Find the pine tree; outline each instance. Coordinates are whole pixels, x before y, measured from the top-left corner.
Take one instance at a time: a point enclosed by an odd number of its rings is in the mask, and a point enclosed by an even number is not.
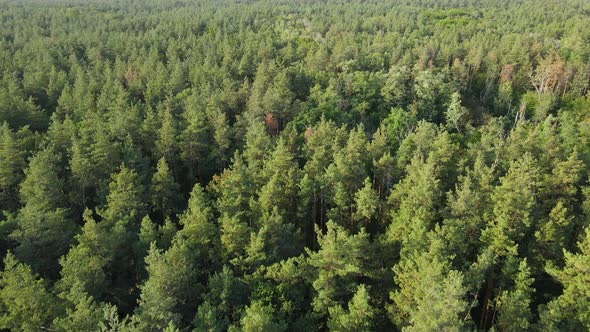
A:
[[[444,243],[431,233],[429,248],[422,252],[405,252],[400,259],[399,263],[394,267],[395,281],[399,288],[390,294],[391,298],[394,302],[391,310],[393,322],[405,331],[453,331],[460,330],[465,323],[463,319],[468,306],[464,298],[467,290],[464,284],[462,272],[452,270],[447,258],[444,254]]]
[[[158,162],[156,171],[152,176],[150,192],[150,200],[153,211],[158,211],[165,218],[174,215],[177,210],[180,199],[179,186],[175,181],[171,173],[166,159],[162,158]]]
[[[17,195],[18,185],[23,177],[23,171],[26,165],[25,157],[26,155],[19,143],[16,133],[11,130],[7,122],[4,122],[0,128],[0,207],[3,209],[14,209],[18,203],[16,199]]]
[[[53,325],[55,330],[60,331],[86,331],[96,329],[100,324],[104,324],[104,315],[105,311],[109,310],[109,305],[102,303],[97,303],[92,297],[87,295],[81,288],[81,284],[77,284],[64,296],[67,303],[65,317],[60,317],[54,320]]]
[[[296,206],[292,203],[297,200],[298,194],[298,185],[300,174],[299,169],[294,157],[286,145],[283,139],[279,139],[274,152],[265,164],[263,172],[265,179],[265,185],[261,188],[259,202],[262,213],[261,218],[269,217],[272,212],[276,209],[279,214],[288,221],[294,221],[296,216]]]
[[[138,226],[141,218],[145,215],[146,207],[144,194],[145,190],[140,178],[138,174],[133,170],[128,168],[124,165],[121,165],[119,172],[112,175],[112,180],[109,185],[109,193],[106,199],[107,205],[99,211],[100,216],[109,223],[116,224],[128,224],[132,226]]]
[[[85,158],[89,158],[88,164],[89,168],[79,176],[84,177],[89,176],[95,187],[106,192],[111,174],[115,173],[122,160],[121,143],[115,140],[112,136],[106,129],[99,127],[93,135],[90,147],[85,142],[83,149],[87,149]],[[103,119],[92,119],[98,123]]]
[[[183,319],[187,319],[198,296],[197,278],[198,274],[194,261],[199,255],[193,252],[189,243],[185,240],[178,238],[166,252],[156,248],[153,243],[146,260],[146,268],[149,276],[147,280],[141,287],[141,294],[138,306],[133,320],[139,329],[145,331],[157,331],[165,329],[171,321],[176,326],[184,326]]]
[[[187,170],[189,179],[192,180],[196,177],[207,175],[207,157],[210,151],[211,125],[205,112],[200,106],[193,102],[188,102],[183,117],[185,125],[178,137],[179,143],[180,158]],[[196,96],[191,96],[188,100],[196,99]]]
[[[287,330],[287,325],[285,322],[274,317],[273,308],[260,302],[254,302],[246,307],[245,313],[240,322],[240,330],[246,332],[266,331],[273,332],[281,332]],[[235,327],[228,330],[231,331],[237,330],[239,328]]]
[[[136,234],[140,228],[140,218],[145,215],[144,188],[137,173],[123,165],[118,173],[113,175],[109,187],[110,191],[106,199],[107,203],[98,213],[102,219],[99,223],[95,221],[89,210],[85,211],[85,223],[81,233],[77,237],[78,244],[71,249],[61,261],[62,267],[60,285],[62,290],[68,289],[77,283],[81,283],[88,294],[96,299],[101,299],[107,285],[115,289],[117,293],[113,298],[122,303],[127,301],[126,297],[132,295],[128,290],[132,287],[132,276],[135,272],[134,253]]]
[[[141,294],[134,321],[142,330],[162,330],[171,322],[178,327],[184,327],[194,316],[197,304],[201,299],[201,293],[208,274],[212,272],[219,263],[219,245],[216,226],[211,222],[211,209],[201,186],[198,184],[193,188],[187,209],[180,217],[180,224],[184,227],[175,234],[171,247],[164,252],[156,247],[154,241],[146,259],[146,269],[148,273],[148,278],[141,288]]]
[[[367,170],[369,161],[368,156],[368,142],[362,125],[351,131],[345,148],[335,153],[334,162],[330,165],[326,171],[327,180],[332,186],[332,193],[334,197],[334,208],[330,211],[329,216],[332,220],[336,221],[344,225],[352,226],[354,194],[363,186],[363,181],[367,176]]]
[[[29,266],[18,262],[14,256],[9,252],[4,259],[4,269],[0,274],[0,328],[4,329],[24,331],[35,331],[51,329],[52,320],[61,314],[62,309],[60,301],[48,291],[44,280],[39,278],[34,274]]]
[[[215,144],[215,149],[213,149],[213,154],[212,158],[215,162],[217,172],[223,170],[226,166],[227,161],[229,160],[228,156],[231,143],[232,133],[225,113],[218,109],[215,109],[215,112],[211,115],[212,117],[213,136]]]
[[[563,262],[563,250],[569,247],[570,240],[574,225],[574,218],[570,214],[568,210],[560,200],[550,212],[548,220],[544,221],[538,226],[539,228],[534,234],[536,242],[532,244],[533,248],[532,250],[536,262],[539,262],[539,266],[542,267],[541,262],[549,262],[561,266]]]
[[[536,165],[536,160],[527,153],[519,160],[515,161],[511,164],[507,174],[501,180],[501,184],[494,191],[492,198],[494,206],[493,210],[495,222],[490,224],[484,231],[482,237],[494,252],[499,256],[516,254],[517,244],[531,225],[533,221],[534,212],[537,190],[540,184],[540,171]]]
[[[308,233],[307,237],[315,239],[314,229],[316,224],[323,226],[325,222],[327,204],[332,200],[332,196],[330,179],[326,175],[326,168],[332,163],[336,151],[341,149],[346,142],[346,132],[344,127],[339,128],[331,121],[327,121],[322,117],[316,126],[307,130],[305,134],[306,142],[303,153],[306,159],[306,163],[303,169],[304,174],[303,179],[307,178],[307,188],[303,187],[306,191],[310,192],[309,203],[310,207],[311,223],[305,227]]]
[[[168,104],[165,108],[161,109],[158,114],[160,119],[161,126],[158,133],[158,138],[155,143],[155,151],[157,159],[161,159],[163,158],[171,164],[173,169],[177,162],[178,150],[178,130],[176,126],[177,121],[174,116]]]
[[[67,198],[64,193],[64,181],[60,178],[59,157],[52,149],[46,149],[36,154],[31,160],[28,168],[25,173],[25,178],[21,185],[20,194],[23,207],[19,212],[16,219],[16,228],[9,236],[19,244],[15,249],[16,256],[22,261],[28,264],[36,271],[45,276],[52,277],[57,276],[57,259],[65,254],[78,227],[70,218],[68,209]]]
[[[263,97],[262,104],[266,114],[271,113],[275,118],[279,119],[280,126],[284,126],[286,122],[292,115],[290,114],[291,106],[294,96],[290,89],[287,75],[285,71],[280,71],[274,78],[268,87]]]
[[[179,221],[183,228],[178,231],[178,236],[186,239],[192,245],[197,246],[207,253],[212,262],[216,261],[215,257],[218,255],[219,241],[217,234],[218,231],[216,226],[212,221],[212,208],[204,190],[198,183],[193,188],[188,202],[188,206],[184,213],[179,216]]]
[[[371,275],[370,257],[373,249],[369,240],[369,235],[362,230],[357,234],[350,234],[342,227],[337,225],[330,220],[326,225],[327,229],[325,233],[321,233],[316,227],[319,249],[316,253],[307,250],[309,257],[308,263],[317,270],[317,277],[313,279],[313,287],[317,293],[312,304],[315,311],[323,315],[328,313],[328,308],[341,304],[353,294],[358,278]]]
[[[393,221],[389,226],[386,233],[386,240],[394,243],[401,242],[403,250],[423,250],[426,243],[425,238],[427,231],[431,229],[437,218],[438,209],[442,195],[440,185],[440,181],[437,177],[438,166],[431,159],[424,161],[420,155],[416,154],[408,168],[408,175],[394,187],[388,200],[388,205],[396,207],[393,211]]]
[[[364,187],[357,192],[354,199],[355,201],[356,210],[353,217],[356,222],[362,223],[366,226],[376,215],[379,205],[379,198],[377,194],[373,189],[369,178],[365,178]]]
[[[76,285],[82,285],[84,292],[96,299],[100,299],[108,286],[109,282],[106,268],[112,259],[113,254],[111,250],[115,243],[102,229],[101,225],[97,224],[91,215],[93,213],[87,209],[84,214],[84,225],[81,233],[76,236],[77,244],[70,249],[67,254],[60,259],[61,271],[61,277],[55,288],[63,293]]]
[[[258,231],[250,233],[250,240],[248,245],[245,249],[245,255],[232,261],[235,264],[248,271],[253,272],[261,266],[267,266],[288,258],[298,255],[302,249],[300,245],[299,235],[293,224],[286,223],[279,213],[277,208],[275,207],[270,215],[262,218],[260,224]]]
[[[20,187],[21,204],[26,205],[31,205],[42,211],[54,210],[67,204],[67,199],[64,193],[64,181],[59,177],[60,169],[60,156],[55,154],[55,150],[47,149],[37,153],[30,161],[28,169],[25,172],[25,178]]]
[[[204,302],[200,305],[196,316],[194,322],[197,331],[226,331],[230,323],[239,319],[238,313],[246,304],[247,297],[246,286],[243,282],[236,278],[228,267],[225,265],[221,272],[216,273],[209,278],[208,289],[204,297]]]
[[[328,328],[332,331],[372,331],[373,324],[372,320],[375,315],[375,310],[371,307],[369,295],[364,285],[359,285],[353,297],[348,304],[348,310],[343,309],[341,306],[337,306],[329,308],[330,316],[328,323]]]
[[[253,182],[258,186],[262,186],[264,182],[265,176],[263,172],[264,164],[267,156],[271,154],[272,141],[266,131],[264,124],[260,121],[250,123],[246,135],[245,148],[243,154],[244,159],[247,163]]]
[[[468,169],[465,175],[459,177],[459,180],[454,191],[448,191],[447,196],[446,213],[442,228],[444,234],[451,252],[456,254],[454,261],[461,264],[466,267],[472,262],[477,260],[477,256],[481,244],[480,239],[483,229],[487,226],[486,221],[487,216],[492,214],[491,196],[493,191],[494,169],[485,165],[481,157],[477,157],[472,168]]]
[[[590,280],[587,271],[587,267],[590,266],[590,230],[585,230],[585,238],[578,244],[580,253],[576,254],[569,252],[565,252],[565,265],[563,269],[558,269],[549,265],[547,271],[563,285],[563,293],[553,300],[540,310],[541,328],[547,330],[557,330],[580,331],[590,329],[590,295]]]
[[[243,157],[237,151],[234,155],[232,163],[229,169],[225,169],[219,176],[214,177],[210,186],[217,196],[217,209],[221,215],[231,219],[235,218],[240,221],[248,225],[253,223],[250,208],[250,202],[256,195],[256,188]]]
[[[519,264],[518,271],[514,279],[514,286],[512,290],[501,293],[496,300],[498,308],[498,316],[495,326],[498,331],[525,331],[530,327],[531,315],[531,299],[534,289],[531,287],[534,280],[531,276],[531,272],[524,258]]]

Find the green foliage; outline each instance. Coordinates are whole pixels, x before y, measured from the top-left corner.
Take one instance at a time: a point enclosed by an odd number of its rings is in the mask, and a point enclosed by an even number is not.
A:
[[[543,328],[548,329],[563,329],[581,331],[590,327],[589,299],[588,295],[590,283],[588,279],[587,269],[590,257],[590,231],[586,230],[585,236],[579,244],[579,254],[565,252],[565,266],[561,271],[550,266],[548,270],[564,287],[563,293],[558,297],[547,304],[546,308],[541,312],[541,323]]]
[[[208,289],[207,293],[204,297],[204,302],[200,305],[194,320],[197,331],[226,331],[231,321],[236,321],[239,317],[240,309],[246,304],[247,296],[245,285],[237,278],[233,274],[226,265],[222,271],[213,275],[209,278]]]
[[[152,175],[150,199],[152,210],[160,212],[164,217],[168,217],[174,214],[177,209],[180,200],[179,185],[175,182],[165,158],[163,158],[158,161],[156,172]]]
[[[498,312],[498,316],[496,324],[496,328],[501,331],[526,330],[530,327],[530,321],[531,313],[530,309],[531,297],[533,290],[531,286],[534,280],[528,267],[525,259],[520,263],[517,274],[514,279],[514,289],[501,293],[497,299]]]
[[[79,331],[86,330],[94,330],[98,326],[105,323],[104,314],[110,308],[109,305],[102,303],[98,303],[90,296],[89,296],[81,289],[80,284],[75,284],[66,296],[66,300],[69,301],[66,311],[65,317],[56,318],[53,323],[54,328],[59,331],[71,331],[75,330]]]
[[[333,307],[329,309],[330,313],[330,317],[327,324],[329,329],[333,331],[372,331],[372,320],[375,313],[369,302],[370,298],[366,290],[364,285],[360,285],[357,291],[348,304],[348,313],[340,306]]]
[[[362,230],[357,234],[352,235],[330,220],[327,224],[327,233],[318,233],[318,242],[320,249],[316,252],[309,252],[309,264],[317,269],[317,276],[313,282],[313,286],[317,293],[313,303],[314,310],[321,313],[326,314],[328,309],[338,304],[355,291],[357,278],[371,274],[367,258],[370,257],[371,247],[367,233]]]
[[[447,257],[444,256],[444,244],[440,239],[434,238],[430,244],[430,248],[421,253],[410,253],[401,257],[399,262],[394,268],[396,285],[400,288],[392,292],[390,296],[394,303],[391,310],[393,321],[404,330],[411,331],[443,330],[456,331],[461,330],[465,324],[463,317],[468,309],[468,305],[465,299],[467,289],[464,284],[464,276],[460,271],[452,270]]]
[[[379,198],[377,194],[373,189],[369,178],[367,178],[364,183],[364,187],[358,191],[355,195],[355,200],[356,210],[353,217],[356,221],[366,224],[376,215],[379,203]]]
[[[190,308],[187,299],[193,299],[197,295],[195,285],[197,274],[193,260],[195,256],[186,240],[177,240],[169,250],[163,252],[152,245],[146,259],[146,268],[149,277],[146,282],[141,288],[141,295],[135,318],[140,330],[151,330],[156,331],[165,329],[170,322],[179,327],[182,323],[182,314]]]
[[[287,331],[339,331],[588,330],[587,230],[590,226],[590,188],[587,184],[590,164],[589,6],[587,1],[482,0],[466,2],[445,0],[344,2],[331,0],[321,2],[139,0],[86,2],[3,1],[0,8],[0,252],[6,259],[0,282],[0,329],[70,331]]]
[[[4,269],[0,275],[0,307],[2,314],[0,314],[0,327],[4,329],[26,331],[36,331],[46,329],[50,329],[53,318],[60,314],[61,308],[61,303],[49,292],[43,279],[39,279],[31,270],[29,266],[18,262],[12,254],[8,253],[4,259]]]
[[[391,144],[397,146],[412,130],[416,123],[416,120],[414,115],[399,108],[392,108],[388,116],[384,119],[383,123],[385,127],[386,132]]]
[[[245,314],[240,321],[240,326],[239,330],[247,332],[263,331],[278,332],[285,331],[287,328],[287,324],[281,320],[277,320],[274,316],[272,307],[267,306],[259,302],[255,302],[246,307]],[[234,329],[230,328],[230,332]]]
[[[131,224],[138,221],[145,214],[146,206],[144,194],[145,189],[138,174],[134,171],[122,165],[119,172],[112,176],[112,180],[109,185],[109,193],[106,198],[107,203],[104,209],[98,212],[109,223]]]
[[[536,192],[539,185],[539,170],[536,165],[536,162],[532,156],[525,154],[522,158],[511,163],[510,167],[506,176],[501,179],[501,183],[495,190],[492,196],[492,200],[494,205],[494,214],[495,222],[491,224],[482,234],[483,239],[493,248],[497,255],[515,255],[518,248],[517,244],[524,236],[533,221],[533,214],[535,202]]]
[[[465,108],[461,104],[461,98],[460,93],[456,92],[451,95],[451,99],[445,115],[446,119],[447,126],[451,126],[455,128],[459,132],[461,131],[460,128],[463,124],[464,118],[467,112]]]
[[[58,258],[66,253],[77,227],[70,218],[70,214],[67,208],[67,199],[64,193],[64,181],[60,178],[59,157],[49,148],[36,154],[31,160],[28,168],[25,172],[25,178],[21,184],[20,194],[23,207],[19,212],[16,218],[16,228],[9,236],[19,244],[15,249],[15,253],[20,260],[28,264],[38,272],[55,277]]]
[[[18,185],[24,177],[23,171],[26,166],[27,146],[27,137],[31,134],[27,126],[17,132],[11,129],[6,121],[0,128],[0,197],[3,210],[14,209],[17,205],[17,199]]]

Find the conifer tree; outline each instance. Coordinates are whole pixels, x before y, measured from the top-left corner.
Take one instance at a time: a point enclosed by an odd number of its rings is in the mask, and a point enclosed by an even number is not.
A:
[[[196,298],[198,294],[198,272],[193,260],[198,259],[198,253],[194,253],[186,239],[177,238],[171,248],[163,252],[153,244],[146,259],[146,268],[149,276],[147,280],[141,287],[141,294],[134,320],[140,330],[149,331],[156,331],[165,329],[171,322],[176,326],[184,326],[183,317],[186,319],[192,310],[191,305],[195,305]]]
[[[239,320],[239,313],[241,308],[246,304],[247,297],[246,286],[242,281],[235,277],[228,267],[225,265],[221,272],[213,274],[209,279],[207,292],[204,297],[204,302],[200,305],[196,316],[194,322],[197,331],[222,331],[226,330],[231,322]]]
[[[161,126],[158,133],[158,138],[155,143],[156,159],[164,159],[171,163],[173,169],[176,164],[178,153],[178,130],[176,126],[177,122],[168,104],[162,109],[158,113],[160,120]]]
[[[164,218],[174,215],[177,210],[180,199],[179,186],[174,179],[167,162],[166,159],[162,158],[158,161],[156,172],[152,175],[150,195],[150,201],[152,205],[152,210],[160,212]]]
[[[460,271],[452,270],[447,258],[444,254],[444,243],[432,233],[429,248],[422,252],[407,252],[400,258],[400,262],[394,267],[395,279],[398,289],[391,293],[391,298],[394,302],[391,312],[394,323],[408,331],[447,330],[460,330],[465,324],[463,318],[468,308],[468,304],[465,300],[466,289],[463,275]]]
[[[11,130],[7,122],[4,122],[0,128],[0,199],[2,209],[14,209],[18,203],[17,199],[18,183],[23,179],[23,170],[26,166],[25,153],[18,141],[16,133]]]
[[[541,320],[541,328],[551,330],[560,330],[581,331],[590,328],[590,311],[589,288],[590,282],[588,279],[587,267],[590,263],[590,231],[586,229],[584,238],[579,243],[579,253],[575,254],[570,252],[565,252],[565,265],[563,269],[558,269],[549,265],[548,272],[564,286],[563,293],[549,303],[542,309],[540,314]]]
[[[517,273],[514,279],[514,286],[512,290],[506,291],[500,294],[496,301],[499,308],[497,320],[495,327],[500,331],[515,331],[513,330],[525,331],[530,327],[531,313],[530,305],[532,300],[531,298],[533,291],[532,284],[534,280],[531,276],[530,270],[526,262],[524,258],[519,265]]]
[[[296,214],[296,206],[292,203],[298,198],[298,185],[300,174],[298,166],[292,154],[282,139],[279,139],[274,152],[265,165],[263,172],[266,184],[261,188],[259,197],[260,207],[262,213],[261,218],[269,217],[271,213],[275,210],[289,222],[294,221]]]
[[[350,234],[342,227],[337,225],[330,220],[326,225],[327,229],[324,234],[316,227],[319,249],[316,253],[308,251],[309,257],[308,263],[315,268],[317,277],[314,278],[312,284],[317,293],[312,304],[315,311],[321,314],[327,314],[330,307],[345,303],[345,299],[349,298],[355,290],[357,278],[371,275],[371,267],[368,263],[367,257],[371,257],[372,247],[367,233],[362,230],[357,234]]]
[[[104,314],[112,307],[107,304],[101,302],[97,303],[92,297],[87,295],[81,288],[82,288],[80,284],[76,284],[65,296],[66,304],[66,316],[56,318],[53,322],[54,329],[61,331],[73,331],[92,330],[97,328],[101,324],[105,324]]]
[[[376,215],[378,209],[379,203],[379,198],[377,194],[373,189],[369,178],[365,178],[364,187],[358,191],[355,195],[355,202],[356,210],[353,216],[356,222],[362,223],[366,226]]]
[[[145,215],[145,208],[143,186],[138,176],[134,171],[122,166],[120,172],[113,175],[109,188],[106,207],[97,211],[102,220],[96,222],[88,209],[85,213],[85,223],[81,233],[77,237],[77,243],[61,261],[62,267],[60,285],[62,290],[68,289],[77,283],[81,283],[88,294],[96,299],[101,299],[107,285],[117,289],[118,294],[112,299],[127,300],[122,298],[129,295],[131,276],[135,270],[133,262],[134,258],[135,234],[140,228],[140,218]]]
[[[330,316],[327,324],[329,329],[333,331],[372,331],[372,320],[375,315],[375,311],[369,303],[370,299],[369,295],[364,285],[359,285],[353,297],[348,304],[348,310],[343,309],[340,305],[329,308]]]
[[[246,332],[264,331],[275,332],[281,332],[287,330],[287,325],[285,322],[274,317],[273,312],[273,308],[260,302],[254,302],[246,307],[245,314],[240,321],[240,330]],[[229,331],[239,330],[238,329],[237,327],[231,327]]]
[[[0,274],[0,328],[9,330],[34,331],[51,329],[51,325],[53,318],[61,314],[62,309],[62,305],[55,296],[48,291],[45,281],[34,274],[30,267],[17,261],[13,254],[9,252],[4,259],[4,269]]]
[[[64,182],[60,177],[59,155],[55,155],[53,149],[46,149],[36,154],[31,160],[20,189],[21,202],[23,206],[16,218],[16,228],[9,236],[19,244],[15,249],[16,256],[23,262],[28,264],[37,272],[45,276],[53,278],[57,275],[57,259],[65,254],[78,227],[71,219],[67,203],[67,198],[64,192]]]

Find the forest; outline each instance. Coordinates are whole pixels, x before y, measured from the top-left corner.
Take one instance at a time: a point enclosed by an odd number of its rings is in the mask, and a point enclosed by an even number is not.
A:
[[[210,332],[357,331],[590,331],[590,3],[586,0],[101,0],[0,0],[0,331],[206,331]]]

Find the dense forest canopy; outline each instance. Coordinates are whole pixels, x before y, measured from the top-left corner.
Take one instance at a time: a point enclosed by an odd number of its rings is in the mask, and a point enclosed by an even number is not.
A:
[[[532,0],[244,1],[180,0],[0,0],[0,211],[0,330],[25,331],[514,331],[589,331],[590,325],[590,2],[583,0],[543,1]]]

